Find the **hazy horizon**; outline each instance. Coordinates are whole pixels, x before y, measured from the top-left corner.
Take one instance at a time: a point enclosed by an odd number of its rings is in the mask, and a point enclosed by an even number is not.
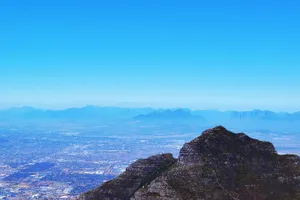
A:
[[[132,107],[127,104],[123,105],[122,104],[108,105],[110,104],[105,105],[89,104],[85,104],[87,105],[83,105],[60,107],[46,107],[30,105],[19,105],[3,107],[0,107],[0,111],[16,108],[18,109],[27,108],[31,108],[35,109],[59,111],[76,108],[79,109],[87,107],[106,108],[111,108],[132,109],[143,109],[150,108],[156,110],[170,110],[183,109],[187,109],[193,111],[213,111],[226,112],[235,111],[242,112],[261,111],[269,111],[277,113],[295,113],[300,112],[300,110],[289,111],[287,110],[281,110],[263,109],[259,108],[241,109],[228,109],[206,108],[181,107],[171,106],[167,107],[151,106],[146,106],[140,105],[142,106],[137,106],[136,104],[132,104]]]
[[[206,101],[195,102],[195,101],[188,103],[183,101],[181,102],[167,101],[169,102],[139,102],[135,101],[127,102],[115,102],[111,101],[101,102],[76,102],[76,100],[68,102],[52,103],[39,102],[31,103],[33,102],[20,103],[16,103],[12,102],[8,103],[4,103],[0,101],[0,109],[5,109],[15,107],[33,107],[37,108],[58,110],[70,108],[79,107],[89,106],[112,107],[138,108],[144,107],[159,108],[187,108],[195,110],[221,110],[219,111],[233,110],[242,111],[259,109],[260,110],[270,110],[278,112],[295,112],[300,111],[300,104],[298,108],[297,102],[291,103],[289,105],[283,104],[279,106],[275,104],[281,101],[277,99],[270,100],[268,105],[253,105],[250,103],[255,103],[257,102],[250,99],[243,100],[241,98],[235,96],[229,97],[224,97],[224,99],[232,98],[237,100],[231,102],[239,101],[240,98],[240,103],[235,105],[229,104],[230,100],[226,103],[223,102],[223,99],[215,98],[209,96],[204,98]],[[212,98],[209,102],[208,98]]]

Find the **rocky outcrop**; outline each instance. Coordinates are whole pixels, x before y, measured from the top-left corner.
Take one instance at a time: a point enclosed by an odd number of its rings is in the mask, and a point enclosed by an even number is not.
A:
[[[98,188],[85,194],[81,195],[81,199],[98,199],[117,200],[121,199],[144,200],[235,200],[296,200],[300,199],[300,158],[295,155],[278,155],[271,143],[253,139],[242,133],[235,134],[220,126],[204,131],[202,135],[185,144],[181,150],[177,162],[170,154],[164,155],[160,155],[143,160],[139,160],[133,164],[122,174],[117,178],[104,184]]]
[[[97,199],[106,200],[126,200],[131,198],[138,189],[142,188],[148,184],[168,169],[173,165],[176,161],[171,154],[163,154],[159,155],[152,156],[146,159],[141,159],[130,165],[126,170],[126,171],[116,178],[103,184],[102,186],[86,193],[80,195],[79,199],[84,200],[99,200]]]
[[[256,164],[262,165],[265,161],[269,161],[276,153],[274,146],[270,143],[252,139],[246,135],[242,133],[234,134],[228,131],[223,127],[220,126],[213,129],[209,129],[203,132],[201,136],[196,138],[190,142],[185,144],[180,151],[178,162],[181,165],[194,165],[194,164],[218,166],[227,165],[234,166],[238,164],[252,162],[252,164],[258,163]]]

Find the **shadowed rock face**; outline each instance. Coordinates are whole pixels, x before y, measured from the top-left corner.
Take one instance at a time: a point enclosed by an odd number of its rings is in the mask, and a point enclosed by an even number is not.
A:
[[[144,160],[140,160],[129,166],[125,172],[115,179],[106,183],[94,190],[81,195],[79,199],[119,200],[123,199],[144,200],[208,200],[300,200],[300,157],[293,155],[278,155],[271,143],[255,140],[242,133],[235,134],[220,126],[204,131],[202,135],[185,144],[181,150],[177,161],[169,154],[158,155]]]
[[[162,154],[158,155],[152,156],[146,159],[141,159],[130,165],[126,170],[126,171],[116,178],[112,180],[105,183],[98,188],[81,195],[78,199],[91,200],[99,200],[97,199],[106,200],[126,200],[133,196],[136,191],[141,188],[148,184],[160,175],[176,162],[171,154]]]

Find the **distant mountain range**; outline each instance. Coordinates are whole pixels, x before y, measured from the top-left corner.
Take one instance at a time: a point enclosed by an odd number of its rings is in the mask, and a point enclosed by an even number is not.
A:
[[[235,119],[244,120],[248,119],[269,120],[300,120],[300,112],[289,113],[287,112],[275,112],[268,110],[260,110],[258,109],[250,111],[229,111],[207,110],[192,110],[184,108],[170,109],[156,109],[148,107],[144,108],[133,108],[111,107],[88,106],[77,108],[71,108],[60,110],[41,109],[32,107],[15,107],[7,109],[0,110],[0,118],[25,118],[29,119],[34,118],[81,118],[81,119],[94,117],[107,118],[118,118],[127,119],[131,118],[140,119],[148,119],[152,118],[159,119],[172,118],[183,119],[206,118],[204,119],[220,118]]]
[[[136,121],[141,123],[145,122],[149,123],[172,122],[179,122],[186,123],[190,122],[205,126],[212,126],[221,124],[230,127],[245,130],[254,127],[257,129],[285,131],[296,130],[300,131],[300,127],[298,128],[300,120],[300,112],[289,113],[287,112],[275,112],[267,110],[237,111],[200,110],[193,110],[180,108],[174,109],[135,108],[107,107],[89,106],[78,108],[70,108],[62,110],[55,110],[39,109],[31,107],[19,107],[2,110],[0,110],[0,122],[31,121],[37,122],[50,120],[53,121],[64,121],[87,122],[97,122]]]
[[[169,120],[173,119],[184,120],[200,119],[213,120],[223,119],[231,120],[229,119],[244,120],[286,120],[291,121],[296,120],[300,120],[300,112],[289,113],[287,112],[275,112],[267,110],[258,110],[258,109],[250,111],[229,111],[207,110],[193,110],[180,108],[174,109],[156,109],[148,107],[149,108],[132,108],[110,107],[88,106],[78,108],[70,108],[62,110],[55,110],[41,109],[30,107],[16,107],[0,110],[0,119],[65,119],[83,119],[87,120],[92,119],[108,119],[112,120],[117,119],[126,119],[149,120]]]
[[[146,114],[151,112],[155,110],[151,108],[131,108],[109,107],[86,106],[79,108],[70,108],[62,110],[55,110],[39,109],[31,107],[17,107],[4,110],[0,110],[0,119],[3,120],[21,120],[19,119],[26,120],[61,120],[105,120],[103,121],[112,120],[120,120],[131,119],[138,115]]]
[[[202,116],[198,115],[194,115],[190,110],[186,109],[169,109],[165,110],[163,109],[161,110],[156,110],[150,113],[136,116],[135,118],[136,120],[147,121],[190,121],[194,122],[195,121],[201,121],[205,119]]]

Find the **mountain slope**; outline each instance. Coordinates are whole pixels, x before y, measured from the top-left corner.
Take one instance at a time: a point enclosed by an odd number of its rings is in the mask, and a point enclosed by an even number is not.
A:
[[[157,155],[150,157],[147,159],[141,159],[130,165],[123,174],[116,178],[103,184],[101,187],[86,193],[84,196],[84,199],[129,199],[129,197],[133,196],[136,191],[145,185],[148,184],[156,178],[163,172],[175,163],[176,160],[173,158],[171,154],[163,154],[161,155]]]
[[[187,143],[183,147],[180,151],[179,157],[176,161],[169,154],[161,155],[138,161],[130,166],[124,173],[115,179],[106,183],[94,190],[80,195],[79,199],[84,200],[116,200],[120,199],[145,200],[189,200],[203,199],[208,200],[250,200],[254,199],[259,200],[283,200],[295,200],[300,199],[300,157],[293,155],[278,155],[271,143],[255,140],[242,133],[234,134],[223,127],[220,126],[204,131],[202,135]]]

